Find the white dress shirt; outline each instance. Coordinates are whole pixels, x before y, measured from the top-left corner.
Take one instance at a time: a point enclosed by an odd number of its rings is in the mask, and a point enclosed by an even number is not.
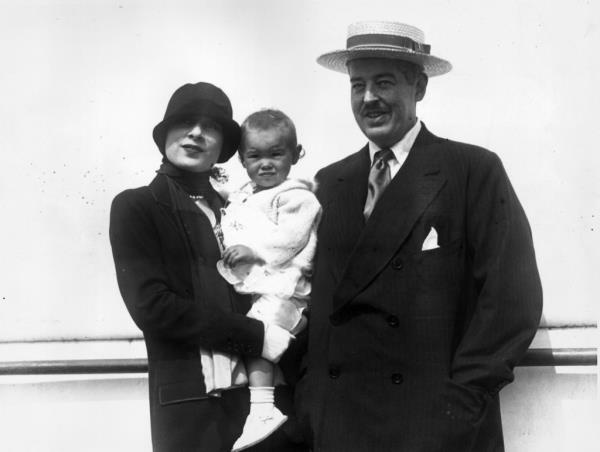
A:
[[[410,150],[413,146],[417,136],[421,129],[421,121],[417,118],[415,125],[408,131],[400,141],[396,143],[390,148],[394,155],[395,159],[389,160],[388,164],[390,168],[391,178],[392,178],[397,174],[407,157]],[[369,141],[369,152],[371,161],[371,165],[374,158],[374,154],[381,149],[378,145],[371,141]]]

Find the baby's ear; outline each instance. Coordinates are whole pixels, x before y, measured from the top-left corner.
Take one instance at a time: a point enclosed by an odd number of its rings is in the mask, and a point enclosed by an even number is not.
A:
[[[238,157],[240,162],[244,168],[246,167],[243,155],[243,151],[241,149],[238,153]]]
[[[300,158],[304,157],[305,153],[303,146],[300,144],[298,144],[295,149],[294,155],[293,164],[296,164]]]

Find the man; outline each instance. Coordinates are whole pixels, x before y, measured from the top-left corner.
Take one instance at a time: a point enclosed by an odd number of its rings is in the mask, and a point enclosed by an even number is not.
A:
[[[513,369],[526,351],[536,331],[542,309],[542,294],[528,222],[498,157],[486,149],[435,137],[416,116],[416,105],[425,95],[428,77],[449,72],[451,64],[430,54],[420,29],[399,23],[363,22],[350,26],[347,49],[322,55],[318,60],[322,66],[350,74],[352,108],[357,124],[370,142],[360,151],[317,172],[318,195],[324,210],[319,229],[312,297],[306,373],[299,382],[296,397],[299,417],[314,451],[457,451],[503,451],[503,444],[498,391],[513,379]]]

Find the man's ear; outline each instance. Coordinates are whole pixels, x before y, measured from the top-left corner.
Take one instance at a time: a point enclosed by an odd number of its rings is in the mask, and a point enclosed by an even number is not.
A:
[[[422,100],[423,99],[425,95],[428,82],[428,77],[425,73],[421,72],[418,76],[417,78],[416,85],[416,101],[418,102]]]

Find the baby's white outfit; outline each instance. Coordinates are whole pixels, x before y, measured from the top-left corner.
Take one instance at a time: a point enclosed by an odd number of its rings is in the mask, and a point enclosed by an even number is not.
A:
[[[256,296],[248,315],[267,323],[274,323],[289,331],[297,325],[307,304],[311,288],[310,277],[316,245],[316,231],[320,217],[321,207],[312,191],[312,182],[287,178],[281,185],[255,192],[255,186],[251,181],[229,196],[229,203],[222,213],[221,225],[225,248],[235,245],[244,245],[252,249],[265,263],[261,264],[241,264],[229,269],[220,260],[217,267],[222,276],[240,293],[250,293]]]

